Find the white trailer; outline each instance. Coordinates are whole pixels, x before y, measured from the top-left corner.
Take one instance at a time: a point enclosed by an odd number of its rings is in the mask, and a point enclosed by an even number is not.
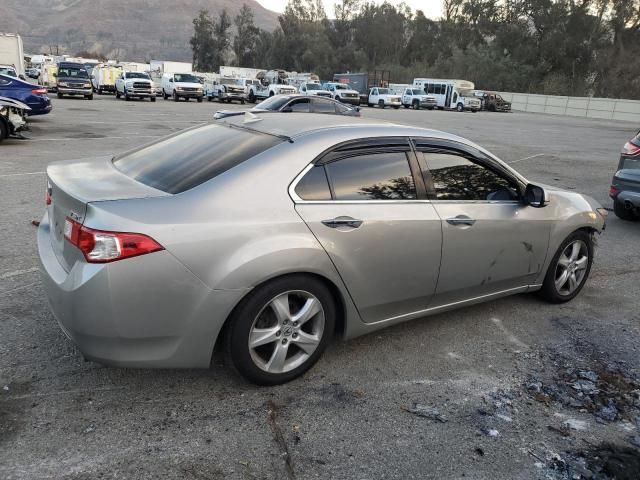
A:
[[[425,94],[430,95],[436,98],[438,108],[445,109],[454,109],[461,112],[467,110],[475,112],[481,109],[481,101],[472,93],[475,87],[473,82],[463,80],[453,79],[414,78],[413,86],[421,89]]]
[[[21,78],[25,79],[24,53],[22,40],[19,34],[5,33],[0,33],[0,65],[12,66],[16,71],[17,75]]]
[[[101,95],[105,92],[115,93],[115,84],[118,77],[122,74],[123,68],[122,66],[100,64],[94,68],[92,72],[92,82],[94,91]]]
[[[150,65],[150,71],[159,72],[161,76],[166,73],[193,73],[193,68],[192,63],[182,62],[151,60]]]
[[[264,69],[248,68],[242,67],[224,66],[220,66],[220,72],[219,70],[220,77],[244,78],[247,79],[255,79],[260,72],[264,71]]]

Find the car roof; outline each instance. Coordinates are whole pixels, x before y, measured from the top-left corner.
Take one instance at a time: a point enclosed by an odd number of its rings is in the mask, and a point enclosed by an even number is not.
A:
[[[273,135],[285,136],[292,139],[316,132],[332,129],[340,129],[344,134],[348,129],[352,134],[353,139],[369,137],[373,134],[383,136],[405,136],[428,137],[453,140],[477,147],[475,144],[455,135],[436,130],[417,127],[368,118],[310,113],[296,113],[284,115],[264,115],[258,112],[252,112],[252,116],[247,119],[245,115],[231,116],[220,120],[221,122]],[[304,122],[300,117],[304,114]]]

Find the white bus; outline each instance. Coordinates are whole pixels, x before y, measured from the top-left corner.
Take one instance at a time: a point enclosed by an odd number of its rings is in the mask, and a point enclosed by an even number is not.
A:
[[[415,78],[412,85],[421,89],[427,94],[436,97],[438,108],[445,109],[455,109],[461,112],[467,110],[475,112],[481,109],[481,101],[472,93],[475,87],[474,83],[466,80],[448,79]]]

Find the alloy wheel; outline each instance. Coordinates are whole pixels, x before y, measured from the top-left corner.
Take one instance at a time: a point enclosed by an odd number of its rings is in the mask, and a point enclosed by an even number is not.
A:
[[[580,286],[585,276],[589,262],[589,251],[587,246],[583,240],[575,240],[566,246],[558,258],[555,275],[555,285],[556,289],[560,295],[567,296],[573,294]]]
[[[306,362],[316,350],[322,341],[325,324],[325,314],[322,304],[318,298],[309,292],[301,290],[293,290],[279,294],[267,303],[253,321],[249,334],[248,343],[251,359],[257,367],[266,372],[276,374],[288,372],[298,367]]]

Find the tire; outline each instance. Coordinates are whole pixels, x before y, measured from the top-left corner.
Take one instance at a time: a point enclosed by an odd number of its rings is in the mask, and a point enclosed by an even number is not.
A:
[[[253,290],[236,308],[228,320],[227,339],[227,354],[237,371],[251,382],[261,385],[274,385],[287,382],[303,374],[318,360],[333,335],[336,315],[335,302],[328,288],[320,281],[310,276],[297,274],[275,279]],[[249,345],[250,333],[257,328],[267,329],[271,328],[276,330],[267,341],[253,349]],[[309,300],[321,308],[301,325],[297,325],[292,321],[291,316],[301,312],[302,305],[309,305]],[[308,337],[312,335],[316,337],[314,345],[308,344],[304,351],[299,340],[305,338],[302,334]],[[278,304],[285,309],[280,316],[276,316],[277,298],[282,302],[288,298],[289,302]],[[281,365],[277,364],[276,353],[284,353]]]
[[[270,97],[274,96],[274,92],[272,91],[270,91],[269,96]]]
[[[385,108],[385,105],[384,100],[379,100],[378,102],[378,106],[383,109]]]
[[[162,95],[164,100],[167,100],[169,97],[164,90],[163,88],[162,93]]]
[[[337,94],[334,99],[339,102],[341,102],[341,100],[339,96]]]
[[[373,107],[374,105],[371,103],[367,103],[368,108],[369,107]]]
[[[59,92],[57,92],[57,97],[58,99],[62,99],[63,98],[63,94]]]
[[[256,97],[253,91],[250,91],[248,97],[248,101],[251,103],[255,103],[256,99]]]
[[[202,103],[203,99],[202,97],[197,97],[197,103]]]
[[[245,104],[245,100],[243,99],[241,99],[240,102],[241,105],[244,105]]]
[[[410,107],[410,105],[404,104],[403,105],[405,109],[409,109]]]
[[[157,97],[154,96],[150,97],[150,101],[154,103],[155,101],[156,103],[156,98]]]
[[[179,100],[179,98],[176,91],[174,90],[173,94],[172,95],[173,100],[174,102],[178,102]]]
[[[456,110],[459,112],[464,112],[464,105],[462,103],[458,103],[456,107]]]
[[[103,94],[103,90],[100,88],[98,88],[97,91],[98,95],[102,95]]]
[[[126,94],[126,89],[124,95],[125,101],[130,101],[131,99],[131,98],[127,92]]]
[[[637,220],[637,218],[633,211],[627,210],[621,202],[614,200],[614,212],[616,216],[622,220],[628,221],[632,221]]]
[[[434,109],[434,107],[428,107],[429,112],[430,111],[433,111]]]
[[[398,104],[397,106],[393,106],[394,109],[398,110],[400,107]]]
[[[414,101],[412,104],[412,108],[415,110],[419,110],[420,108],[419,102],[418,101]]]
[[[574,232],[565,239],[559,247],[550,264],[545,277],[542,288],[538,293],[542,298],[551,303],[562,303],[570,301],[578,295],[586,282],[592,266],[594,251],[593,240],[590,234],[583,230],[579,230]],[[561,283],[561,277],[568,271],[572,272],[565,278],[565,283]],[[575,247],[577,243],[579,250],[575,255]],[[571,275],[576,282],[571,283]]]
[[[115,95],[116,99],[119,99],[121,96],[118,90],[116,88]]]
[[[1,143],[4,139],[8,138],[9,132],[8,127],[5,122],[5,121],[0,119],[0,141]]]
[[[91,94],[85,97],[87,98],[85,99],[89,100],[93,100],[93,94]]]

